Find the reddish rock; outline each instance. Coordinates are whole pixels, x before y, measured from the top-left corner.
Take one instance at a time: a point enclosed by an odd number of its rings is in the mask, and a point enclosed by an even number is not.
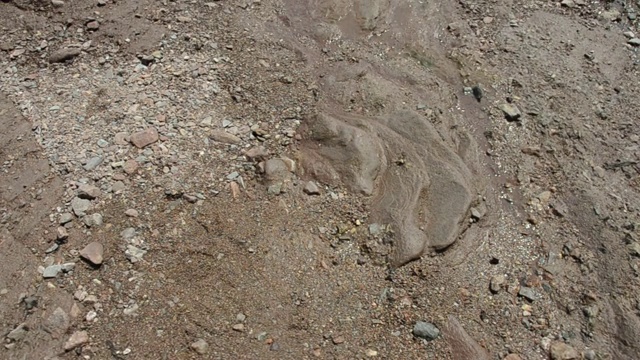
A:
[[[158,131],[154,127],[150,127],[142,131],[132,134],[130,140],[133,145],[139,148],[143,148],[158,141],[159,137]]]
[[[102,244],[98,242],[93,242],[88,244],[84,249],[80,251],[80,256],[95,265],[100,265],[103,261],[103,256],[104,248]]]

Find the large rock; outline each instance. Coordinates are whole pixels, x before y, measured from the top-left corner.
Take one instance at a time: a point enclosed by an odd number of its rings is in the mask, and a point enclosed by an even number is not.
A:
[[[56,51],[50,55],[49,60],[50,63],[59,63],[67,61],[72,59],[76,57],[81,54],[81,50],[78,48],[63,48]]]
[[[96,198],[100,196],[101,192],[99,188],[93,185],[87,184],[83,184],[81,185],[80,185],[77,191],[77,196],[82,199],[86,199],[91,200]]]

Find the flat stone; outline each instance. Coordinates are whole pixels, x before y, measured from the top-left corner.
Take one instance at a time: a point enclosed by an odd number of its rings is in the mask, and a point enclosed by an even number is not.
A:
[[[58,276],[58,275],[62,270],[62,266],[58,264],[57,264],[46,267],[43,272],[43,278],[47,279],[48,278],[54,278]]]
[[[212,130],[210,133],[209,137],[214,141],[229,144],[237,144],[241,142],[240,138],[232,134],[228,133],[224,131],[216,130]]]
[[[98,242],[92,242],[86,246],[79,253],[82,258],[90,262],[95,265],[101,265],[103,261],[104,248],[102,244]]]
[[[76,57],[81,54],[81,50],[78,48],[63,48],[56,51],[50,55],[49,60],[50,63],[59,63],[67,61],[72,59]]]
[[[125,211],[125,215],[131,217],[137,217],[139,216],[139,212],[137,210],[133,209],[128,209]]]
[[[62,335],[66,332],[70,325],[69,317],[67,313],[61,308],[57,307],[53,312],[47,319],[44,327],[46,331],[53,335],[58,336]]]
[[[126,189],[126,185],[121,181],[117,181],[113,183],[112,187],[112,191],[115,193],[119,193],[125,190]]]
[[[99,213],[95,213],[93,214],[87,215],[82,218],[82,219],[84,223],[87,227],[97,227],[102,225],[103,223],[103,218],[101,214]]]
[[[99,188],[93,185],[87,184],[83,184],[81,185],[80,185],[77,191],[77,196],[82,199],[86,199],[91,200],[96,198],[100,196],[101,192]]]
[[[506,360],[522,360],[522,359],[519,355],[515,354],[509,354],[503,359]]]
[[[551,344],[550,349],[550,355],[552,360],[575,360],[580,359],[580,355],[577,350],[570,346],[560,341],[556,341]]]
[[[532,288],[521,286],[518,295],[527,299],[531,301],[535,301],[538,297],[535,291]]]
[[[103,162],[104,158],[100,156],[96,156],[89,159],[83,167],[85,170],[90,171],[95,169],[96,168]]]
[[[627,43],[633,46],[640,46],[640,38],[632,38],[628,40]]]
[[[22,323],[12,330],[7,336],[8,339],[15,341],[20,341],[24,339],[25,338],[28,331],[28,327],[27,327],[26,323]]]
[[[124,132],[118,132],[120,133],[116,133],[114,137],[114,142],[118,145],[126,145],[129,143],[130,139],[130,137],[128,133]]]
[[[310,181],[308,182],[307,182],[303,190],[306,194],[311,195],[318,195],[320,194],[320,190],[318,186],[315,182],[311,181]]]
[[[135,228],[131,227],[123,230],[120,234],[124,240],[129,240],[136,236],[136,232]]]
[[[430,341],[435,340],[440,334],[440,330],[433,324],[421,321],[417,321],[415,325],[413,331],[413,335],[420,338]]]
[[[500,105],[500,110],[504,113],[505,117],[508,121],[517,121],[521,117],[521,113],[520,111],[515,105],[507,103],[503,103],[505,104]]]
[[[209,346],[207,342],[203,339],[198,339],[190,345],[193,350],[202,355],[206,354],[208,352]]]
[[[51,3],[54,7],[61,7],[65,5],[63,4],[65,4],[63,0],[52,0]]]
[[[133,145],[139,148],[143,148],[158,141],[159,139],[159,135],[155,127],[150,127],[142,131],[137,132],[132,135],[131,136],[130,140]]]
[[[64,345],[64,349],[65,351],[69,351],[75,348],[88,342],[89,341],[89,337],[87,331],[75,331],[71,336]]]

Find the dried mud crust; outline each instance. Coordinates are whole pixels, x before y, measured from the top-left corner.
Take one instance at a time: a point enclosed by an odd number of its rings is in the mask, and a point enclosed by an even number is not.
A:
[[[205,3],[115,1],[0,3],[0,25],[7,30],[0,34],[2,88],[28,120],[23,120],[7,99],[1,101],[2,141],[2,219],[0,296],[5,358],[247,358],[378,358],[497,359],[571,358],[634,359],[638,351],[638,206],[638,152],[636,51],[624,32],[635,28],[634,5],[573,1],[508,4],[467,1],[458,4],[390,1],[331,1],[220,1]],[[442,334],[431,342],[411,334],[418,321],[431,322]],[[80,259],[81,250],[94,241],[102,245],[101,265]],[[506,102],[521,109],[519,121],[507,122],[500,108]],[[74,267],[44,280],[45,266],[74,263]],[[484,92],[479,102],[461,89],[480,83]]]

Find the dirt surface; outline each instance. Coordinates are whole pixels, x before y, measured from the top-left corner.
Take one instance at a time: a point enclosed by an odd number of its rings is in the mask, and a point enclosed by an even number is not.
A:
[[[0,1],[0,219],[0,327],[3,340],[1,359],[467,359],[640,359],[640,139],[636,4],[613,1],[461,1],[227,0],[208,2],[109,0],[83,1]]]

